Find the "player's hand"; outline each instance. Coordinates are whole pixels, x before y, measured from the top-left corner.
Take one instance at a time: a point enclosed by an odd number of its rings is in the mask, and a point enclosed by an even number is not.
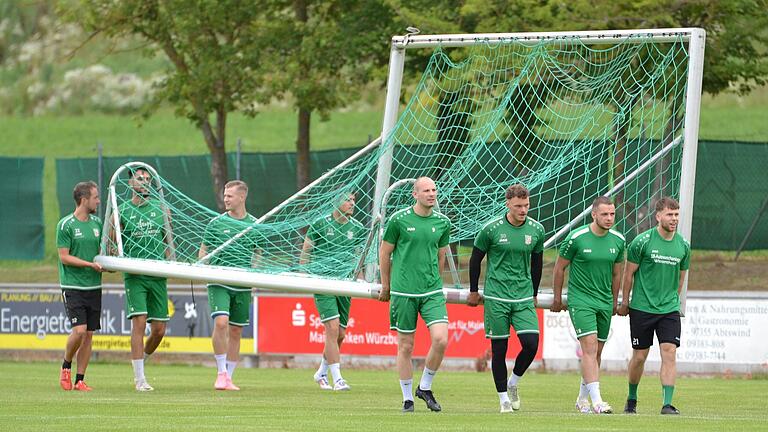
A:
[[[563,310],[562,298],[554,298],[550,310],[552,312],[559,312]]]
[[[105,271],[101,265],[95,262],[92,262],[90,266],[92,269],[98,272],[103,272]]]
[[[379,294],[378,300],[384,302],[386,302],[390,300],[390,290],[391,289],[382,287],[382,288]]]
[[[622,305],[618,307],[617,314],[620,316],[627,316],[629,313],[629,308],[628,304],[622,304]]]
[[[481,302],[482,298],[480,297],[479,292],[470,292],[467,298],[467,306],[474,307],[478,306]]]

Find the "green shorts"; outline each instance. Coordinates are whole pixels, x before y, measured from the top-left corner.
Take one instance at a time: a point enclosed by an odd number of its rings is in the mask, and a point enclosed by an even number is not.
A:
[[[322,323],[335,319],[339,319],[339,326],[346,329],[348,322],[351,303],[351,298],[346,296],[337,296],[314,294],[314,301]]]
[[[229,317],[229,324],[233,326],[244,327],[249,325],[251,300],[252,302],[251,290],[237,290],[229,289],[221,285],[208,285],[208,299],[212,318],[223,315]]]
[[[127,318],[140,315],[147,315],[147,322],[158,321],[168,321],[169,319],[167,280],[163,278],[137,277],[125,277],[126,308]]]
[[[612,309],[600,309],[582,306],[569,306],[568,310],[577,338],[596,333],[598,341],[605,342],[609,336],[611,317],[613,312]]]
[[[484,323],[486,338],[497,339],[509,338],[510,334],[510,326],[514,327],[515,332],[519,334],[532,333],[539,334],[539,322],[533,302],[531,300],[520,302],[507,302],[488,299],[484,299]]]
[[[397,295],[392,295],[390,301],[390,329],[398,331],[400,333],[414,333],[416,330],[416,326],[419,313],[428,327],[436,323],[448,323],[448,317],[445,298],[442,292],[438,293],[421,297],[409,297]]]

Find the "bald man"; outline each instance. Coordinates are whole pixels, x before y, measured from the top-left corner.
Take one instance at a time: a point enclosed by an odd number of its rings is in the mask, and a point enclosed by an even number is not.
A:
[[[382,287],[379,300],[390,301],[390,329],[398,331],[398,345],[397,364],[403,398],[403,412],[414,412],[414,404],[412,390],[413,376],[412,357],[417,321],[419,314],[430,331],[431,345],[416,396],[425,401],[428,408],[433,411],[441,411],[441,406],[436,400],[431,389],[433,379],[442,361],[448,341],[448,318],[440,273],[445,261],[447,248],[449,244],[450,222],[447,217],[433,210],[436,203],[437,189],[433,180],[427,177],[421,177],[415,181],[412,194],[416,201],[415,205],[394,213],[387,224],[380,250],[380,266]]]

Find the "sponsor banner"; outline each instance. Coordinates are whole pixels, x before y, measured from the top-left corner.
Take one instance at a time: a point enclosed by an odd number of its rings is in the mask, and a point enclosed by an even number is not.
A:
[[[71,329],[61,297],[61,293],[1,292],[0,297],[0,349],[63,349]],[[194,303],[191,295],[182,295],[170,294],[168,303],[170,319],[167,324],[166,335],[159,348],[159,352],[194,352],[207,353],[212,352],[210,339],[212,326],[206,296],[196,296]],[[122,351],[130,351],[131,321],[125,318],[125,300],[122,292],[104,292],[102,298],[101,330],[94,333],[93,350]],[[243,353],[253,353],[253,326],[244,327],[241,349]]]
[[[256,304],[258,320],[257,352],[279,354],[316,354],[322,352],[325,338],[324,327],[311,297],[260,297]],[[397,356],[397,332],[389,330],[389,304],[369,299],[353,299],[346,336],[342,348],[342,354]],[[490,343],[484,336],[483,307],[471,308],[464,305],[448,304],[449,342],[446,353],[446,357],[463,358],[477,358],[489,355]],[[429,333],[423,321],[419,320],[415,338],[414,356],[426,357],[429,347]],[[515,336],[510,339],[509,357],[515,357],[521,348]],[[541,360],[542,354],[541,342],[536,358]],[[539,322],[543,315],[539,310]]]
[[[692,299],[688,298],[686,316],[682,318],[681,346],[677,351],[678,362],[705,363],[758,364],[768,364],[768,344],[764,343],[768,336],[768,300],[757,300]],[[555,313],[546,311],[543,318],[544,334],[544,359],[580,359],[581,353],[567,312]],[[602,354],[604,360],[628,361],[632,354],[629,318],[614,316],[611,323],[611,330]],[[660,361],[658,346],[658,340],[654,338],[654,345],[650,351],[648,359],[652,361]]]

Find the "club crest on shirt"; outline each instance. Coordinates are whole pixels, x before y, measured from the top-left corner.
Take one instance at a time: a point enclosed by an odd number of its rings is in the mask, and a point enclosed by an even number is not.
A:
[[[530,235],[525,235],[525,236],[524,240],[526,245],[528,245],[532,244],[532,236]]]
[[[432,227],[432,231],[433,233],[436,232],[436,228],[434,227]]]
[[[353,231],[347,231],[347,238],[351,240],[351,238],[352,240],[354,235]]]
[[[95,228],[93,228],[93,232],[95,237],[99,237],[100,231],[99,233],[99,229]]]

